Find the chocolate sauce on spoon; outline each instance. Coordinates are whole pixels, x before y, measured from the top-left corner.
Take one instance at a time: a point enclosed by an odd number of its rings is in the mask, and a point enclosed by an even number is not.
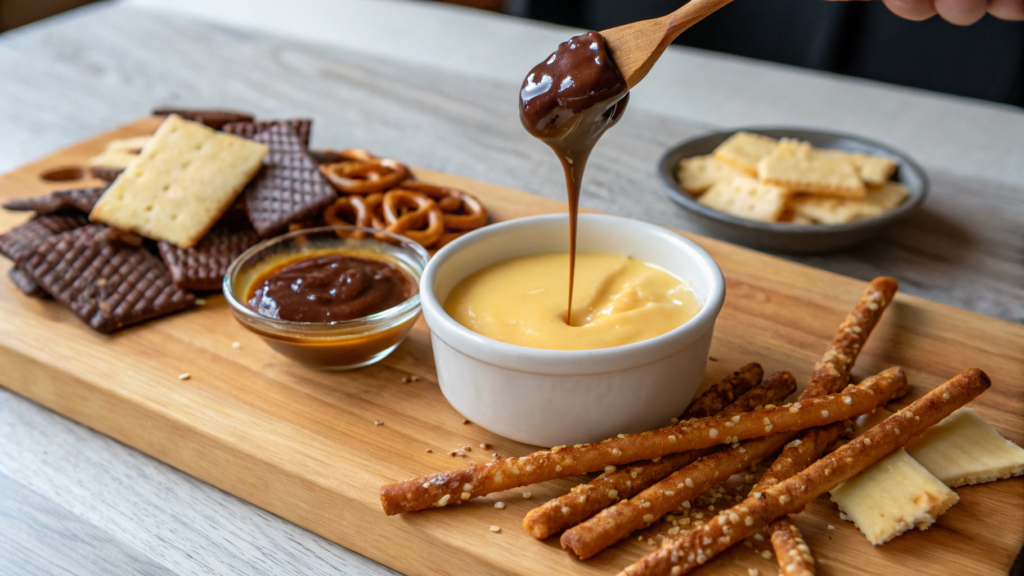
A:
[[[589,155],[604,132],[618,121],[626,108],[629,94],[626,82],[609,55],[603,38],[598,32],[589,32],[564,42],[543,62],[534,67],[525,79],[520,92],[520,116],[523,125],[530,134],[546,143],[554,150],[563,166],[568,196],[570,220],[570,257],[569,306],[565,322],[570,323],[575,262],[578,208],[583,174]]]

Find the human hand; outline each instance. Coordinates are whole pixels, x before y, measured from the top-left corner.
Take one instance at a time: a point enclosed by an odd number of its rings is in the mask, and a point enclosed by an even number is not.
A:
[[[895,14],[903,18],[916,21],[925,20],[937,14],[951,24],[963,26],[973,24],[979,20],[987,13],[999,19],[1019,21],[1024,19],[1024,0],[883,0],[886,6]]]

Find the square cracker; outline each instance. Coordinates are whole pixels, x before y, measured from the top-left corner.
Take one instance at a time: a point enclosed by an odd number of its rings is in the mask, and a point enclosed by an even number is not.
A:
[[[875,186],[885,184],[893,175],[897,168],[897,163],[890,158],[880,156],[826,149],[815,149],[815,154],[827,158],[846,160],[854,167],[862,181],[867,184]]]
[[[799,192],[806,192],[851,198],[864,198],[866,193],[864,184],[851,163],[843,159],[821,156],[808,143],[784,139],[766,156],[759,161],[757,174],[760,180],[766,183],[784,187]]]
[[[266,146],[239,137],[217,132],[201,124],[171,114],[162,124],[138,156],[109,187],[91,211],[90,220],[133,232],[155,240],[162,240],[183,248],[194,246],[215,223],[259,170],[268,151]]]
[[[809,219],[822,224],[839,224],[875,218],[897,207],[907,197],[907,190],[904,185],[894,182],[888,182],[877,188],[869,188],[864,199],[845,199],[833,197],[813,195],[800,195],[794,198],[791,203],[795,216]]]
[[[759,161],[772,152],[779,142],[772,138],[748,132],[737,132],[714,150],[714,157],[719,161],[747,173],[753,175],[757,173],[757,166]]]
[[[779,220],[786,208],[790,192],[783,188],[766,184],[748,176],[739,175],[728,179],[718,181],[698,199],[699,203],[708,207],[737,217],[764,222],[775,222]]]
[[[729,165],[720,162],[712,155],[704,155],[685,159],[680,162],[676,171],[677,180],[685,191],[693,195],[698,195],[704,192],[719,180],[730,178],[743,173]]]

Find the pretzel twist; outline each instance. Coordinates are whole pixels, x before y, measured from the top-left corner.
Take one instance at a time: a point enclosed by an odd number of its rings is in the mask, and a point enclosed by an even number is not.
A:
[[[425,195],[436,201],[444,214],[444,221],[446,229],[453,232],[474,230],[486,225],[488,217],[487,211],[475,197],[461,190],[429,184],[413,180],[407,180],[398,185],[399,189],[415,191]]]
[[[521,457],[480,464],[461,470],[437,474],[388,485],[381,487],[381,502],[386,513],[390,515],[454,503],[495,492],[561,477],[601,470],[610,465],[619,465],[722,444],[825,425],[867,413],[878,404],[877,391],[863,385],[852,387],[841,393],[807,400],[802,403],[727,417],[716,416],[681,423],[661,429],[608,439],[597,443],[567,447],[558,447]]]
[[[383,200],[383,211],[386,226],[385,230],[392,233],[404,235],[410,239],[424,246],[429,246],[439,240],[445,229],[441,211],[434,200],[422,194],[404,190],[392,190],[385,194]]]
[[[536,538],[542,539],[575,525],[617,501],[629,497],[699,457],[701,450],[667,456],[657,461],[642,461],[621,469],[605,473],[589,483],[576,486],[571,492],[548,502],[530,511],[523,520],[524,528]],[[691,403],[682,418],[712,415],[706,411],[720,405],[723,400],[741,396],[724,408],[713,412],[728,416],[761,408],[766,404],[781,401],[795,389],[794,379],[770,379],[759,384],[764,371],[758,363],[749,363],[712,386]]]
[[[372,226],[372,217],[362,196],[340,196],[336,201],[325,209],[323,216],[325,223],[332,226],[349,225],[367,228]],[[336,230],[337,235],[342,238],[361,239],[365,237],[365,232],[360,230],[350,231]]]
[[[743,502],[719,514],[707,523],[685,534],[665,547],[646,556],[623,571],[619,576],[679,576],[706,562],[716,555],[751,535],[777,518],[802,510],[809,502],[854,476],[897,449],[982,393],[992,385],[989,378],[982,370],[970,369],[959,374],[852,441],[819,460],[801,472],[761,492],[754,492]]]
[[[319,166],[319,170],[338,191],[347,194],[357,194],[364,195],[387,190],[393,188],[408,177],[409,171],[404,165],[395,160],[380,158],[369,158],[364,160],[347,160]]]

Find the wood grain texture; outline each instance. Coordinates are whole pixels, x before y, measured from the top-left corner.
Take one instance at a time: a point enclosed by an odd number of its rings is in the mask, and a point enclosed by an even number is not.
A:
[[[98,5],[0,37],[0,73],[4,79],[0,101],[0,170],[6,170],[149,112],[155,105],[220,106],[252,111],[267,117],[302,116],[314,117],[313,144],[318,147],[363,147],[422,167],[491,182],[561,200],[565,193],[560,168],[551,151],[524,132],[518,120],[517,84],[493,82],[377,59],[331,47],[304,44],[122,7]],[[826,256],[795,256],[788,259],[864,280],[881,274],[895,277],[907,293],[1016,322],[1024,322],[1024,239],[1019,226],[1024,220],[1024,182],[1013,186],[956,176],[956,166],[927,166],[933,193],[917,216],[874,243]],[[692,124],[635,109],[601,140],[589,163],[582,206],[698,233],[700,226],[667,198],[655,176],[656,162],[665,149],[682,140],[719,127]],[[73,99],[66,87],[75,86]]]
[[[537,544],[518,524],[534,502],[564,493],[578,478],[529,487],[535,501],[524,501],[521,488],[460,506],[389,518],[382,513],[376,491],[384,483],[489,459],[489,451],[477,450],[458,460],[445,454],[453,448],[489,442],[500,455],[517,456],[533,450],[468,424],[445,402],[436,385],[427,329],[420,321],[406,342],[383,363],[349,373],[325,373],[303,369],[269,351],[260,341],[230,320],[223,298],[213,298],[202,308],[108,336],[93,333],[59,305],[25,298],[8,285],[0,285],[0,363],[6,367],[0,384],[344,546],[408,574],[478,573],[497,574],[608,573],[629,563],[648,549],[634,540],[581,564],[550,543]],[[693,235],[723,267],[728,293],[712,347],[707,383],[751,359],[760,360],[768,371],[790,368],[801,381],[864,286],[860,282]],[[1023,327],[901,294],[877,327],[854,372],[859,378],[897,363],[904,366],[914,387],[907,403],[966,367],[985,368],[996,385],[972,405],[1010,440],[1024,442]],[[834,506],[821,498],[796,520],[831,574],[892,574],[908,568],[942,575],[969,569],[976,574],[1004,574],[1024,541],[1024,478],[961,490],[962,501],[926,533],[913,532],[879,549],[870,548],[852,525],[839,521]],[[426,181],[465,189],[481,197],[495,220],[564,211],[564,204],[502,187],[419,169],[416,174]],[[60,153],[56,163],[75,165],[113,136],[149,132],[155,121],[145,120]],[[50,189],[32,179],[51,158],[0,178],[0,197]],[[735,563],[767,570],[772,563],[741,548],[728,555],[722,569]],[[418,383],[401,383],[406,375],[419,376]],[[509,502],[503,511],[492,507],[496,500]],[[193,375],[189,381],[176,379],[184,371]],[[491,533],[489,525],[502,526],[502,533]],[[0,227],[14,219],[4,214]]]

